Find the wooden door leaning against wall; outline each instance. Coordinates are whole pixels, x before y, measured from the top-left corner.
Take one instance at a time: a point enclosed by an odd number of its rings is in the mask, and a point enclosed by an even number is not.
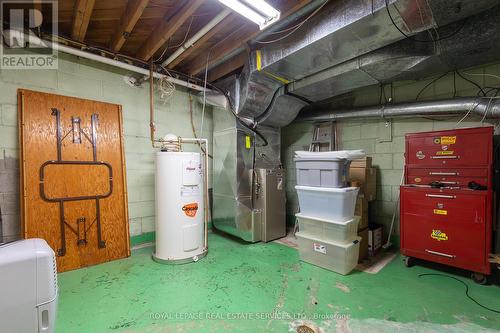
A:
[[[21,157],[21,220],[24,238],[44,238],[57,254],[58,272],[75,269],[129,256],[130,252],[123,139],[121,109],[120,105],[26,90],[18,90],[18,99]]]

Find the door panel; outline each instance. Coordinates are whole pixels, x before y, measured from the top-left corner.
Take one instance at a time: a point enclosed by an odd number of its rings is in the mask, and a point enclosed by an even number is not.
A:
[[[26,90],[18,90],[21,158],[21,214],[24,238],[38,237],[45,239],[58,255],[57,260],[58,271],[65,271],[130,256],[127,202],[121,112],[121,107],[118,105]],[[61,224],[61,216],[65,222]]]

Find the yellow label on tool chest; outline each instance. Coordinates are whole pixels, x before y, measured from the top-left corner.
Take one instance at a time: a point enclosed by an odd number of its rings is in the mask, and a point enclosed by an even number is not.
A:
[[[456,142],[457,137],[455,136],[442,136],[440,139],[440,144],[443,145],[455,144]]]
[[[439,241],[446,241],[448,240],[448,236],[443,232],[440,230],[432,230],[431,237],[431,238],[435,239]]]
[[[442,156],[449,155],[453,155],[454,151],[450,151],[444,150],[442,151],[438,151],[437,150],[436,155]]]
[[[439,215],[447,215],[447,210],[435,209],[433,211],[434,214]]]

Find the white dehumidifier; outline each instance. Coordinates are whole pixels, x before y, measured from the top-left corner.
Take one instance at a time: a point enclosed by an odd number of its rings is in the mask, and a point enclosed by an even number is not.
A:
[[[58,294],[56,261],[54,252],[44,239],[28,239],[5,244],[0,246],[0,332],[13,333],[54,333]]]

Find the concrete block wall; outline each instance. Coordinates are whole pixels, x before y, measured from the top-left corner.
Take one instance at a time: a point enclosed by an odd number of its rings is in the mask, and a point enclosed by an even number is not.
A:
[[[340,149],[364,149],[368,155],[372,157],[373,164],[377,169],[377,199],[371,204],[370,215],[370,221],[383,224],[387,230],[390,225],[392,217],[399,195],[399,186],[402,175],[404,163],[404,137],[406,133],[493,125],[487,122],[481,122],[481,118],[470,116],[458,123],[463,116],[441,118],[416,118],[394,119],[388,122],[381,119],[374,120],[360,119],[339,122],[338,129],[340,140]],[[282,154],[288,179],[287,186],[287,213],[290,217],[298,211],[298,204],[294,186],[296,185],[293,158],[294,151],[308,148],[312,137],[313,127],[311,123],[301,122],[294,122],[283,129],[283,137]],[[453,74],[451,73],[445,77],[432,84],[420,95],[419,100],[427,100],[449,98],[455,96],[476,96],[478,88],[456,76],[456,88],[454,88]],[[390,86],[385,86],[385,96],[395,102],[414,102],[418,92],[436,77],[432,77],[424,80],[397,82]],[[500,87],[500,63],[496,63],[469,69],[461,72],[487,74],[486,76],[471,75],[467,77],[482,86]],[[354,107],[373,105],[378,105],[380,98],[380,87],[369,87],[354,92],[348,97]],[[396,234],[399,234],[399,220],[396,219]]]
[[[59,70],[1,70],[0,75],[0,204],[2,222],[0,228],[5,240],[18,238],[20,234],[19,209],[19,167],[18,158],[19,154],[17,112],[17,89],[22,88],[113,103],[122,105],[123,111],[127,181],[128,191],[129,226],[132,237],[154,232],[154,151],[151,147],[149,136],[149,84],[145,84],[140,88],[130,86],[125,83],[124,76],[134,74],[92,61],[59,53]],[[173,96],[166,102],[161,101],[157,92],[156,112],[157,134],[162,136],[168,133],[173,133],[183,137],[193,137],[190,121],[188,91],[178,86]],[[212,127],[212,109],[208,107],[205,113],[204,131],[201,136],[209,139],[211,151]],[[201,116],[201,106],[194,98],[193,103],[193,113],[195,127],[199,132]],[[198,151],[197,147],[188,145],[183,148],[188,151]]]

